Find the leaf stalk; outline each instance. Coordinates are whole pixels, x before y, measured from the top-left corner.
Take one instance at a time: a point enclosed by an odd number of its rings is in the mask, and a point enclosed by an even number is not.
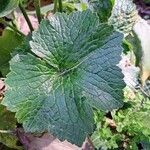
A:
[[[57,0],[54,0],[54,13],[58,12],[57,11]]]
[[[19,3],[19,7],[28,25],[31,32],[35,30],[34,29],[28,16],[25,9],[21,3]]]
[[[59,6],[59,12],[62,12],[63,9],[62,4],[62,0],[58,0]]]
[[[39,24],[40,23],[42,19],[40,5],[41,7],[41,3],[40,0],[34,0],[34,4],[36,12],[36,13],[38,20]]]

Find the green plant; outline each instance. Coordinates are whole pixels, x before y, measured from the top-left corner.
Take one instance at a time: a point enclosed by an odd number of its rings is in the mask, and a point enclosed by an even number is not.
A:
[[[95,114],[97,119],[95,119],[96,123],[98,124],[96,130],[92,136],[93,141],[95,145],[97,148],[101,147],[104,149],[112,149],[116,148],[125,149],[130,150],[128,149],[135,150],[139,150],[138,145],[144,141],[148,143],[150,142],[150,130],[149,125],[150,115],[150,103],[148,99],[146,100],[140,93],[136,93],[135,97],[131,99],[129,97],[131,90],[127,89],[125,91],[125,103],[123,108],[118,110],[115,110],[111,112],[111,119],[107,116],[99,117],[99,115]],[[99,125],[99,120],[103,120],[101,122],[101,128]],[[98,113],[101,114],[101,112]]]
[[[102,0],[96,0],[80,2],[81,1],[69,1],[55,0],[54,3],[48,6],[52,11],[48,10],[45,14],[41,14],[41,0],[34,0],[33,5],[35,8],[35,12],[28,12],[26,8],[28,1],[22,0],[0,1],[0,22],[3,26],[2,35],[0,38],[0,77],[4,79],[7,89],[4,96],[0,85],[0,99],[2,97],[0,108],[0,117],[3,121],[0,124],[0,142],[11,148],[23,149],[15,143],[19,140],[27,150],[28,148],[28,140],[25,140],[30,132],[33,136],[47,132],[52,134],[62,141],[66,140],[81,147],[86,137],[92,136],[91,138],[96,148],[107,149],[123,148],[136,150],[139,143],[143,145],[149,146],[149,128],[147,120],[149,119],[149,102],[141,107],[139,99],[137,97],[132,101],[128,100],[128,96],[124,96],[124,90],[125,84],[123,80],[123,74],[118,66],[123,52],[127,53],[133,49],[138,63],[139,61],[137,51],[141,48],[139,39],[132,36],[132,29],[138,17],[135,5],[129,0],[110,0],[106,1]],[[19,13],[23,15],[29,29],[28,36],[19,28],[15,13],[16,8],[20,9]],[[36,30],[30,15],[33,13],[32,17],[36,16],[38,27]],[[7,120],[10,116],[10,126],[5,127]],[[137,50],[136,41],[139,45]],[[96,130],[93,128],[96,123]],[[8,15],[12,16],[9,20]],[[20,126],[23,131],[20,132]]]
[[[122,35],[114,31],[112,27],[105,24],[99,24],[98,19],[94,14],[89,11],[83,12],[75,12],[69,15],[61,14],[57,14],[47,20],[43,20],[38,31],[35,31],[30,42],[31,50],[36,56],[31,54],[23,55],[17,55],[12,59],[10,64],[11,72],[8,74],[6,82],[9,87],[6,93],[2,104],[6,105],[9,110],[17,112],[16,116],[19,123],[23,123],[24,129],[29,132],[40,132],[49,131],[63,140],[67,139],[73,143],[81,145],[88,134],[93,131],[92,107],[104,110],[111,110],[122,106],[122,100],[123,96],[122,89],[124,86],[122,79],[122,75],[119,68],[115,65],[119,62],[122,49],[119,45],[121,43]],[[105,76],[107,74],[111,79]],[[97,83],[98,80],[101,84],[101,85]],[[18,92],[16,95],[16,89]]]

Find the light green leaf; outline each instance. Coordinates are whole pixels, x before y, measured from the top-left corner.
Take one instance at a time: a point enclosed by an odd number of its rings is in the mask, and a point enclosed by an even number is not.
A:
[[[0,133],[0,142],[4,144],[4,145],[8,147],[5,149],[10,150],[10,149],[13,150],[23,150],[23,147],[22,146],[18,146],[17,143],[18,140],[15,135],[6,133]],[[7,121],[8,123],[8,120]]]
[[[126,38],[126,39],[130,46],[130,49],[133,50],[134,54],[136,58],[135,63],[136,66],[140,66],[142,58],[142,50],[141,43],[139,39],[135,33],[133,31],[133,33],[128,35]]]
[[[96,12],[100,20],[100,22],[107,22],[109,17],[111,16],[111,12],[113,7],[113,4],[111,0],[89,0],[90,7],[92,7],[92,11],[93,9],[95,13]]]
[[[4,76],[9,72],[9,61],[11,57],[10,53],[18,46],[20,45],[23,40],[23,37],[19,35],[13,31],[9,29],[5,29],[3,32],[3,34],[4,35],[0,36],[0,70]]]
[[[29,54],[25,55],[16,55],[11,61],[11,70],[6,81],[9,88],[2,103],[11,111],[16,112],[16,116],[19,122],[22,123],[26,131],[33,132],[43,132],[47,130],[58,137],[63,140],[66,139],[75,144],[81,145],[87,135],[93,131],[93,116],[92,107],[106,111],[107,110],[111,110],[122,106],[123,93],[122,89],[124,88],[123,76],[120,69],[116,66],[119,62],[121,58],[120,55],[122,51],[121,45],[122,39],[122,34],[114,31],[112,27],[105,24],[99,24],[98,17],[89,10],[81,12],[75,12],[69,15],[59,13],[49,18],[49,20],[43,20],[38,30],[33,33],[32,41],[30,43],[33,51],[38,57]]]
[[[18,6],[19,0],[0,0],[0,18],[5,16],[9,14]]]
[[[4,106],[0,105],[0,130],[11,130],[15,129],[16,125],[16,120],[14,114],[6,110],[6,108]],[[18,149],[19,150],[23,148],[21,146],[17,146],[16,143],[17,143],[17,139],[13,134],[9,133],[1,133],[0,131],[0,143],[2,143],[6,145],[10,148]]]
[[[16,125],[16,121],[14,117],[14,114],[10,112],[8,112],[4,106],[0,105],[0,121],[1,119],[0,124],[0,130],[9,130],[14,129]]]
[[[136,9],[136,7],[132,0],[115,0],[115,2],[112,12],[111,17],[109,19],[109,23],[115,27],[115,29],[120,31],[126,34],[130,33],[133,27],[133,26],[135,23],[139,18],[138,13]]]

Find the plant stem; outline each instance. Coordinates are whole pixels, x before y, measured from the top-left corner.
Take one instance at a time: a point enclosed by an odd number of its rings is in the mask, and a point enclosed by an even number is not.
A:
[[[16,20],[15,12],[13,11],[11,14],[13,19],[12,19],[11,23],[12,21],[12,25],[18,29],[17,23]]]
[[[38,20],[39,24],[40,23],[42,18],[41,15],[40,4],[41,6],[40,1],[41,0],[34,0],[34,4],[36,12],[36,13]]]
[[[62,12],[62,0],[58,0],[59,6],[59,12]]]
[[[0,130],[0,133],[11,134],[14,132],[11,130]]]
[[[57,0],[54,0],[54,13],[56,13],[57,9]]]
[[[35,30],[34,29],[27,14],[25,8],[21,5],[23,4],[19,3],[19,7],[28,25],[31,32]]]
[[[11,25],[6,21],[2,18],[0,18],[0,23],[4,24],[4,25],[9,27],[16,32],[23,36],[26,36],[24,34],[15,27]]]

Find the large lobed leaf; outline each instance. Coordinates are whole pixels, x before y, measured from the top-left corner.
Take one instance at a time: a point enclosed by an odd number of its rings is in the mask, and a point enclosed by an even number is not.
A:
[[[74,12],[69,15],[58,13],[47,20],[43,20],[38,30],[33,33],[32,41],[30,43],[32,50],[37,56],[29,54],[25,55],[16,55],[11,61],[11,71],[8,76],[6,82],[9,88],[2,103],[11,111],[16,112],[16,116],[19,122],[22,123],[26,131],[33,132],[41,132],[48,131],[60,138],[62,140],[66,139],[75,144],[81,145],[87,134],[91,133],[93,129],[93,116],[92,107],[106,111],[123,106],[123,93],[122,89],[124,88],[123,76],[120,69],[116,66],[120,60],[120,55],[122,51],[121,44],[122,38],[122,34],[114,31],[112,27],[105,24],[99,24],[98,18],[95,14],[88,10],[83,12]]]
[[[19,1],[20,0],[0,0],[0,18],[5,16],[12,12],[18,5]]]

